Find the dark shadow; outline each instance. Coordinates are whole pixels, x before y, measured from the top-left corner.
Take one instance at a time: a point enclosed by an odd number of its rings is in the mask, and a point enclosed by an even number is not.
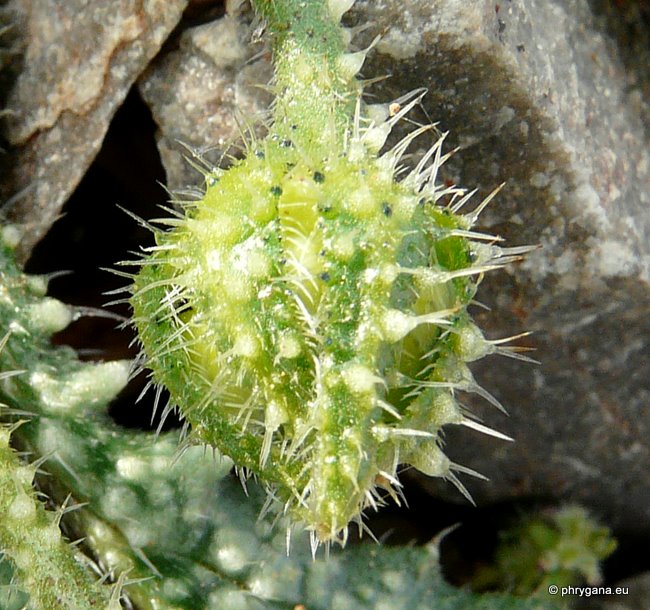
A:
[[[127,253],[153,244],[153,235],[118,206],[127,209],[145,220],[160,215],[159,205],[166,203],[168,195],[162,186],[165,176],[155,142],[155,124],[148,108],[134,87],[112,120],[100,151],[81,182],[64,207],[62,216],[35,249],[26,266],[26,271],[33,274],[67,273],[54,277],[49,283],[49,294],[67,303],[101,309],[108,301],[128,295],[106,296],[106,292],[126,286],[129,280],[115,275],[104,269],[115,269],[118,261],[135,258]],[[53,338],[54,343],[70,345],[77,350],[81,359],[106,361],[133,357],[138,353],[133,330],[129,327],[120,329],[116,320],[91,315],[82,317]],[[157,426],[157,420],[150,424],[155,392],[149,391],[136,406],[135,401],[145,384],[142,375],[132,381],[111,406],[110,413],[118,424],[145,429]],[[127,319],[131,314],[129,305],[122,303],[104,308]],[[165,428],[178,425],[178,419],[170,415]],[[118,269],[132,272],[136,268],[120,267]]]

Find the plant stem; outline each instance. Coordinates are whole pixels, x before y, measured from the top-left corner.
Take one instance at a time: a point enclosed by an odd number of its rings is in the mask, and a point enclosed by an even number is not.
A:
[[[265,18],[272,36],[274,54],[276,99],[274,110],[272,132],[283,138],[289,138],[295,143],[311,149],[316,145],[328,147],[336,145],[349,123],[359,91],[359,86],[353,75],[345,71],[347,53],[341,26],[333,18],[326,2],[319,0],[306,2],[299,0],[255,0],[254,4],[259,14]]]

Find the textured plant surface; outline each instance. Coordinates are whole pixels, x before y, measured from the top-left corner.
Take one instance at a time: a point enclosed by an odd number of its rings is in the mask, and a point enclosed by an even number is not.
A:
[[[477,588],[500,588],[522,596],[538,595],[547,596],[550,584],[561,587],[581,585],[598,586],[603,581],[599,565],[617,548],[608,528],[601,526],[580,506],[567,506],[559,509],[536,515],[527,515],[515,526],[503,532],[496,554],[494,565],[478,574],[476,581]]]
[[[410,172],[404,172],[400,162],[414,138],[432,136],[433,126],[420,127],[387,151],[381,152],[392,127],[422,98],[417,90],[383,110],[370,109],[362,102],[356,77],[366,53],[347,53],[338,19],[351,2],[259,2],[255,3],[274,34],[276,100],[268,136],[262,141],[250,138],[246,157],[227,171],[206,170],[206,193],[201,201],[184,204],[184,214],[161,222],[172,226],[170,231],[155,229],[157,245],[149,250],[131,290],[134,318],[153,379],[171,391],[170,407],[178,406],[191,426],[190,440],[215,445],[243,471],[256,474],[293,519],[312,531],[312,541],[346,541],[348,524],[367,506],[377,506],[385,493],[398,496],[397,464],[410,464],[429,475],[450,478],[464,492],[455,472],[472,472],[449,461],[440,448],[439,433],[443,425],[460,424],[499,436],[470,418],[459,399],[463,392],[476,392],[500,408],[500,404],[474,381],[466,363],[495,352],[516,356],[516,351],[486,340],[466,312],[483,273],[513,261],[528,248],[499,248],[496,237],[472,232],[477,217],[494,193],[472,211],[464,211],[471,193],[436,183],[443,138],[438,139]]]
[[[7,604],[19,602],[22,594],[28,594],[32,608],[84,608],[99,604],[107,608],[119,608],[117,597],[107,588],[98,586],[83,565],[82,555],[64,542],[59,531],[59,522],[64,510],[48,513],[37,499],[31,484],[40,461],[30,464],[24,463],[9,445],[10,434],[27,440],[37,421],[44,439],[50,438],[52,446],[35,454],[42,456],[56,449],[64,439],[56,437],[57,420],[78,416],[78,411],[83,404],[105,406],[121,386],[119,372],[121,367],[123,385],[127,369],[125,363],[103,365],[81,365],[68,349],[51,350],[48,336],[66,326],[75,313],[61,303],[45,296],[46,282],[43,278],[24,276],[13,263],[7,241],[15,243],[17,232],[13,227],[3,228],[0,246],[0,319],[5,333],[0,354],[0,400],[8,404],[0,406],[0,421],[19,420],[14,425],[0,424],[0,551],[3,557],[1,572],[5,577],[14,575],[23,593],[11,587],[1,594]],[[69,445],[69,451],[76,451],[79,446]],[[30,419],[38,415],[34,421],[24,422],[23,418]]]
[[[238,480],[228,475],[233,462],[193,446],[178,455],[178,434],[156,435],[126,431],[113,424],[106,414],[106,405],[126,382],[127,363],[80,363],[69,348],[51,346],[48,337],[75,316],[74,310],[44,295],[45,280],[21,274],[6,243],[0,243],[0,323],[11,331],[0,354],[0,399],[7,403],[0,415],[5,420],[27,420],[21,425],[0,427],[0,513],[0,608],[47,610],[118,608],[120,593],[124,604],[144,610],[191,609],[232,610],[293,609],[302,605],[311,610],[391,608],[545,608],[541,602],[524,602],[503,596],[477,596],[451,587],[441,578],[436,544],[415,548],[354,546],[314,563],[305,542],[296,543],[290,556],[286,555],[284,522],[273,528],[270,519],[257,519],[265,496],[252,484],[247,498]],[[68,499],[59,511],[47,512],[30,486],[38,468],[49,472],[42,480],[52,501]],[[95,563],[83,558],[75,547],[65,544],[57,526],[62,515],[69,530],[85,534],[84,549],[94,557]],[[7,445],[10,433],[15,445],[30,451],[31,465]],[[118,582],[116,587],[97,585],[100,573]],[[15,241],[15,230],[3,229],[2,235]]]

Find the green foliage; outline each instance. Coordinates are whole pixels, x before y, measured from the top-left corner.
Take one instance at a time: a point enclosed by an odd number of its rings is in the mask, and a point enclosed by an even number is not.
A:
[[[251,485],[247,497],[238,479],[228,474],[231,462],[195,446],[177,457],[177,436],[171,435],[157,440],[149,436],[128,444],[121,438],[93,446],[103,454],[115,456],[114,470],[105,476],[101,487],[93,486],[87,499],[101,516],[99,520],[87,520],[85,529],[91,544],[105,555],[121,554],[132,562],[131,578],[154,572],[158,577],[128,586],[127,592],[139,608],[263,610],[268,609],[292,609],[301,603],[309,610],[395,608],[470,607],[474,604],[487,604],[491,607],[513,607],[513,600],[502,596],[482,598],[457,590],[445,583],[440,574],[436,547],[414,548],[386,548],[372,544],[356,545],[313,562],[305,535],[297,534],[287,555],[284,521],[272,526],[271,518],[257,519],[265,498],[260,487]],[[84,472],[74,468],[77,475],[85,478]]]
[[[8,444],[10,428],[4,427],[0,429],[0,513],[2,517],[0,524],[0,546],[3,556],[11,560],[13,574],[11,579],[20,583],[20,589],[9,586],[9,590],[18,601],[28,593],[31,608],[46,610],[57,608],[86,608],[102,599],[104,607],[118,610],[119,605],[111,605],[109,599],[110,591],[97,585],[79,562],[73,551],[62,538],[58,525],[60,514],[49,512],[38,502],[31,484],[36,469],[32,466],[22,464]],[[9,603],[12,597],[7,593],[5,598]]]
[[[4,554],[0,556],[0,607],[4,610],[22,610],[29,600],[29,596],[15,583],[14,572],[14,568],[10,560]]]
[[[559,587],[588,585],[597,587],[601,582],[600,563],[615,551],[616,544],[608,528],[600,526],[582,507],[572,505],[534,515],[526,516],[516,525],[503,533],[495,555],[495,564],[477,575],[475,586],[481,590],[495,588],[510,591],[514,594],[526,597],[532,595],[547,596],[550,584]]]
[[[44,296],[45,282],[39,278],[22,275],[13,262],[11,252],[3,239],[0,243],[0,315],[1,327],[6,333],[0,349],[0,399],[21,411],[0,404],[0,418],[14,418],[41,412],[44,421],[62,409],[75,408],[78,400],[101,403],[105,393],[100,378],[89,376],[79,379],[83,366],[72,358],[71,350],[54,350],[49,346],[48,335],[66,325],[73,315],[64,305]],[[81,554],[64,541],[59,530],[59,521],[63,512],[47,512],[37,498],[31,484],[38,466],[24,463],[9,445],[10,435],[19,436],[32,424],[0,424],[0,551],[3,557],[2,572],[7,575],[9,559],[11,565],[12,579],[20,584],[19,591],[10,580],[2,594],[12,604],[24,594],[29,596],[29,608],[36,610],[52,610],[58,608],[86,608],[99,603],[112,610],[120,607],[108,588],[97,585],[83,565]],[[13,232],[4,227],[1,237],[5,238]]]

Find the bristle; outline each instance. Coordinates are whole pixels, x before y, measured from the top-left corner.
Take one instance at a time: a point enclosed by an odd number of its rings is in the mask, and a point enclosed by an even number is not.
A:
[[[132,218],[141,226],[145,228],[151,232],[155,234],[159,232],[159,230],[148,222],[136,214],[129,210],[117,204],[117,207],[123,212]]]
[[[448,480],[452,482],[452,483],[473,506],[477,506],[471,495],[467,489],[454,474],[450,470],[445,477]]]
[[[462,425],[480,432],[487,435],[492,436],[499,439],[507,441],[514,441],[514,439],[508,436],[472,420],[468,419],[463,419],[460,424]]]
[[[465,215],[466,219],[468,220],[469,226],[473,226],[477,222],[478,218],[482,212],[496,196],[502,189],[506,185],[503,183],[497,187],[470,213]]]

